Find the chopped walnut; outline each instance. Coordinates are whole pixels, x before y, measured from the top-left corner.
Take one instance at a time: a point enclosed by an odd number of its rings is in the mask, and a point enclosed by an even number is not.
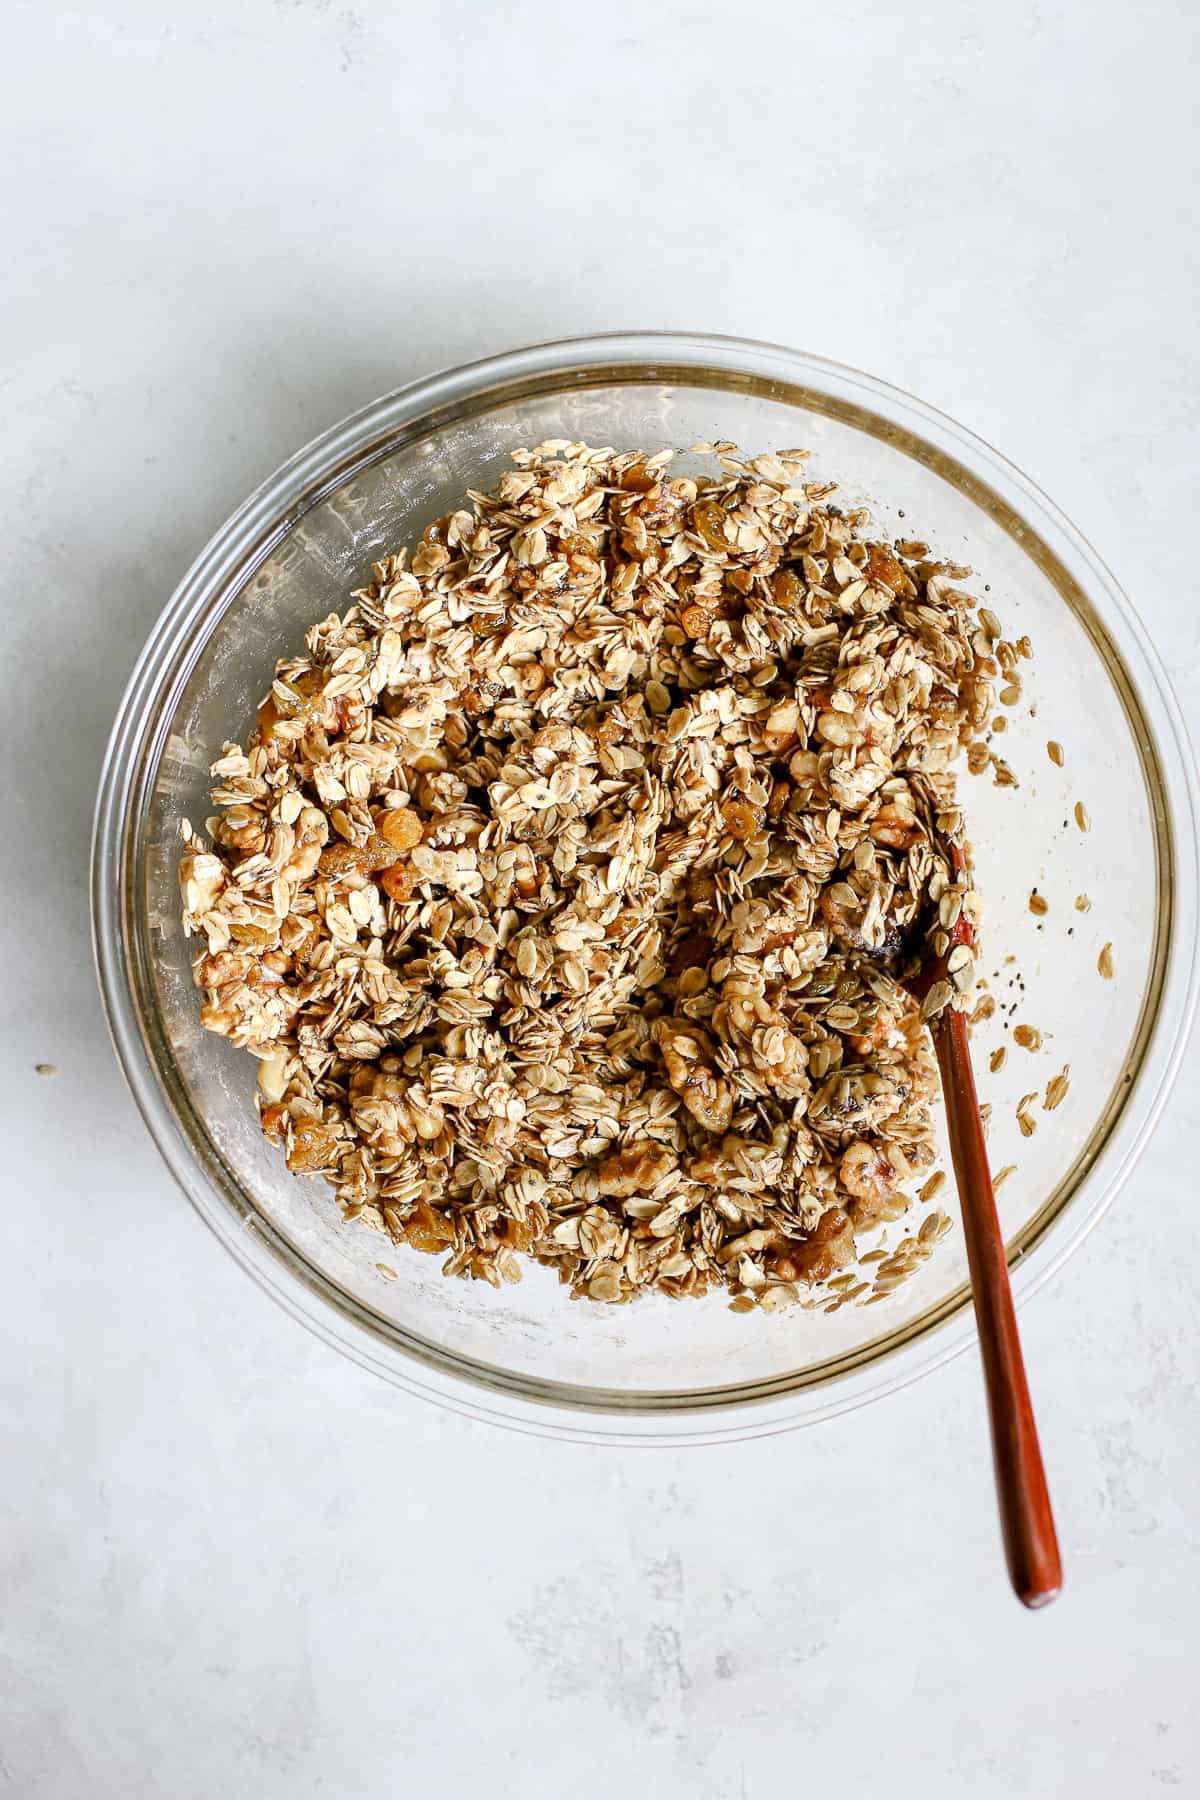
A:
[[[840,1270],[848,1267],[855,1261],[855,1243],[853,1226],[847,1212],[836,1206],[828,1209],[822,1214],[812,1232],[802,1239],[787,1242],[784,1250],[773,1259],[773,1272],[782,1280],[801,1280],[811,1285],[827,1280]]]
[[[729,1085],[714,1072],[712,1042],[703,1031],[671,1021],[659,1021],[654,1030],[654,1037],[659,1046],[670,1085],[680,1096],[691,1114],[706,1131],[719,1132],[726,1130],[732,1117],[733,1100]]]
[[[603,1159],[598,1166],[598,1187],[600,1195],[622,1198],[650,1192],[662,1178],[673,1171],[677,1165],[676,1155],[665,1146],[648,1140],[642,1140],[628,1148]]]

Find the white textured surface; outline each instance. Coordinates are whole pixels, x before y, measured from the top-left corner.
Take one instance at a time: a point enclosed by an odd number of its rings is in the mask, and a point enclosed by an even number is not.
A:
[[[101,1800],[499,1795],[744,1800],[787,1792],[983,1800],[1077,1792],[1097,1799],[1200,1791],[1195,1675],[1200,1594],[1195,1073],[1187,1075],[1130,1190],[1075,1262],[1023,1314],[1023,1329],[1064,1544],[1068,1592],[1048,1614],[1025,1616],[1004,1589],[977,1372],[971,1357],[884,1405],[790,1438],[716,1451],[626,1454],[530,1441],[428,1411],[334,1357],[268,1304],[207,1236],[170,1185],[121,1086],[98,1015],[87,945],[85,863],[95,770],[127,668],[180,570],[228,510],[295,445],[354,406],[422,370],[532,338],[623,325],[684,325],[791,341],[875,371],[955,413],[1027,468],[1100,546],[1152,626],[1193,722],[1200,708],[1196,557],[1172,546],[1197,517],[1196,15],[1186,5],[777,5],[564,7],[339,5],[337,0],[114,0],[106,8],[6,0],[0,146],[8,261],[2,294],[3,792],[6,995],[2,1053],[10,1168],[3,1212],[0,1795]]]

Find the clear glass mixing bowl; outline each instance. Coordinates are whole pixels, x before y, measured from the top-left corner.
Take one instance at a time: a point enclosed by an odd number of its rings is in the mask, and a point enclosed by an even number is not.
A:
[[[443,1280],[437,1262],[342,1223],[327,1188],[291,1177],[257,1130],[252,1060],[200,1029],[176,894],[177,819],[206,817],[209,762],[225,739],[244,737],[278,655],[296,650],[307,623],[344,604],[381,552],[407,542],[469,487],[488,487],[513,447],[559,436],[627,448],[729,438],[750,452],[803,445],[849,500],[866,502],[885,531],[916,535],[975,569],[1009,635],[1030,634],[1035,651],[1006,739],[1018,790],[963,776],[985,914],[984,968],[1001,1008],[975,1038],[994,1167],[1017,1165],[998,1196],[1018,1300],[1047,1278],[1109,1204],[1146,1142],[1183,1052],[1197,984],[1196,776],[1176,701],[1132,608],[1094,552],[1025,477],[968,432],[907,395],[852,370],[774,346],[699,336],[636,334],[538,346],[439,375],[385,398],[328,432],[282,468],[221,529],[182,581],[139,660],[117,718],[100,785],[93,854],[93,914],[97,965],[116,1050],[147,1124],[184,1192],[246,1270],[321,1337],[410,1390],[480,1416],[561,1435],[631,1441],[745,1436],[821,1417],[887,1391],[965,1347],[974,1336],[961,1234],[953,1232],[914,1279],[883,1304],[810,1312],[731,1314],[722,1295],[681,1303],[650,1296],[622,1309],[571,1303],[550,1272],[533,1267],[517,1289]],[[1028,1139],[1018,1133],[1014,1105],[1069,1062],[1070,1096]],[[988,1053],[1023,1019],[1044,1033],[1042,1053],[1011,1049],[1001,1073],[987,1074]],[[1096,956],[1111,941],[1116,978],[1101,980]],[[1050,904],[1042,920],[1026,904],[1035,884]],[[1091,810],[1090,832],[1075,825],[1076,799]],[[1066,747],[1063,768],[1048,760],[1048,738]]]

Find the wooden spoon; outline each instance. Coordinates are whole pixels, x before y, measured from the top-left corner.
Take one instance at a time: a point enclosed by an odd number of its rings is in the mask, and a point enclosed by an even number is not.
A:
[[[1058,1595],[1062,1582],[1061,1560],[1015,1318],[1003,1239],[997,1214],[969,1049],[967,1020],[963,1013],[948,1006],[933,1023],[932,1032],[943,1088],[952,1159],[957,1183],[988,1399],[998,1500],[1007,1564],[1014,1592],[1026,1607],[1043,1607]],[[972,927],[960,913],[943,957],[930,956],[907,986],[920,999],[937,981],[948,980],[946,962],[956,945],[973,943]],[[964,857],[957,845],[948,846],[957,878],[965,869]]]

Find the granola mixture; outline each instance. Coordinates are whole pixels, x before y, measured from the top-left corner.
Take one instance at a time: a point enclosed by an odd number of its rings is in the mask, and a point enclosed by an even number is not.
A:
[[[960,750],[986,734],[996,675],[1011,682],[1015,651],[959,585],[969,571],[935,559],[920,541],[878,542],[864,512],[838,509],[832,484],[806,479],[802,452],[742,460],[718,444],[715,475],[672,478],[670,454],[621,453],[556,440],[514,455],[514,470],[427,529],[413,554],[387,557],[347,612],[312,626],[302,654],[282,662],[245,749],[229,743],[215,765],[210,847],[186,825],[180,869],[185,927],[204,941],[194,965],[206,1025],[258,1057],[261,1124],[296,1173],[324,1175],[349,1218],[445,1259],[445,1273],[516,1281],[522,1253],[554,1268],[575,1293],[614,1303],[649,1287],[679,1297],[724,1286],[738,1306],[783,1303],[819,1283],[834,1299],[858,1294],[856,1236],[904,1214],[932,1161],[936,1071],[923,1019],[964,998],[973,976],[971,949],[959,945],[920,1008],[899,982],[929,939],[942,954],[960,913],[977,920],[977,898],[948,853],[963,837],[952,769]],[[949,1225],[937,1214],[880,1265],[877,1298]]]

